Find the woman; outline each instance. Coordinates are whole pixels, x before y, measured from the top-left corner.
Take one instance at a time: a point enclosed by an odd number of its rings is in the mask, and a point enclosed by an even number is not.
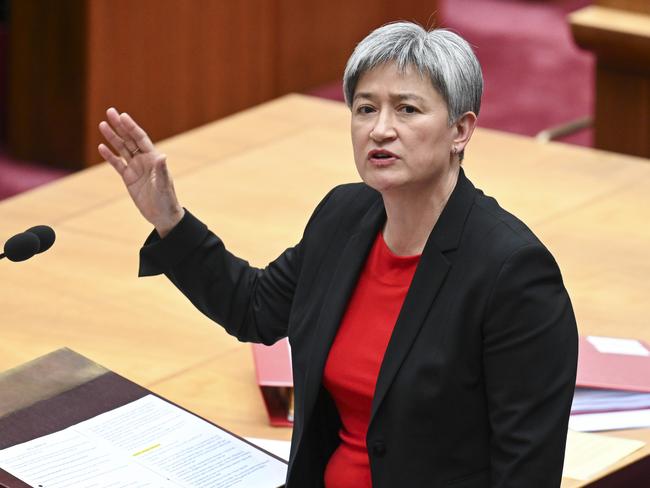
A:
[[[223,242],[178,203],[164,158],[128,114],[109,109],[100,130],[116,152],[101,144],[98,152],[117,169],[141,213],[155,227],[141,251],[141,275],[165,274],[204,313],[241,340],[270,344],[287,335],[291,341],[295,392],[295,418],[287,487],[559,487],[577,357],[577,336],[574,315],[558,267],[548,251],[524,224],[472,185],[460,165],[476,124],[482,90],[481,67],[463,38],[444,30],[426,31],[412,23],[394,23],[377,29],[358,45],[345,68],[344,91],[351,114],[351,130],[355,162],[363,183],[337,186],[321,201],[307,224],[302,240],[261,271],[226,251]]]

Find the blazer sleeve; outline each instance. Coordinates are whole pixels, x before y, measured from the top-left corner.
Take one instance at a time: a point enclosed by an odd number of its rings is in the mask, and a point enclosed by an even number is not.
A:
[[[484,329],[484,348],[483,359],[491,434],[491,488],[535,487],[560,487],[570,408],[574,391],[577,362],[577,330],[574,314],[557,265],[550,253],[541,244],[533,243],[518,249],[503,264],[496,281],[489,304]]]
[[[225,328],[227,332],[242,341],[263,343],[269,345],[286,336],[294,293],[300,275],[302,259],[302,241],[295,246],[287,249],[264,269],[252,267],[248,262],[234,255],[227,250],[222,240],[208,229],[202,222],[186,210],[183,219],[164,239],[160,239],[155,230],[150,234],[140,251],[140,263],[139,276],[149,276],[163,273],[202,313]],[[331,194],[331,191],[317,207],[307,225],[305,233]]]

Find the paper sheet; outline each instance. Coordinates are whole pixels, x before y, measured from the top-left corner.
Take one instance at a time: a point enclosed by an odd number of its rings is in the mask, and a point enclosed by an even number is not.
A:
[[[563,476],[579,480],[587,480],[645,445],[642,441],[619,438],[597,434],[589,434],[576,432],[569,430],[568,434],[564,465]]]
[[[600,353],[619,354],[641,356],[649,356],[650,352],[643,345],[640,341],[633,339],[614,338],[610,337],[596,336],[588,336],[587,341],[591,343]]]
[[[141,399],[58,432],[0,451],[0,467],[34,487],[53,488],[106,488],[147,487],[166,488],[170,487],[205,488],[273,488],[283,485],[286,475],[286,464],[269,456],[250,445],[213,425],[153,395],[149,395]]]
[[[579,414],[571,415],[569,421],[569,428],[576,431],[587,432],[641,428],[645,428],[650,427],[650,409],[642,409],[638,410],[633,410],[612,412],[594,413]]]
[[[248,441],[287,461],[289,460],[291,442],[287,441],[268,439],[245,437]]]

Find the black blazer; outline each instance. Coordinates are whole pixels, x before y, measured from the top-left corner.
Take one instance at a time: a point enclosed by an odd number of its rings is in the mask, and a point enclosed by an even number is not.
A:
[[[367,438],[373,487],[546,488],[560,485],[569,412],[574,388],[577,358],[577,333],[573,311],[557,265],[550,253],[525,225],[472,185],[461,170],[459,181],[428,240],[391,337],[378,377]],[[332,400],[321,384],[324,365],[338,326],[370,248],[386,218],[381,195],[363,184],[348,184],[334,188],[317,207],[307,225],[300,243],[284,252],[265,269],[256,269],[228,252],[220,239],[188,212],[175,229],[161,241],[154,232],[141,250],[141,275],[164,273],[200,310],[240,340],[270,344],[287,335],[291,343],[295,392],[295,419],[287,483],[288,488],[322,487],[325,464],[338,444],[339,417]]]

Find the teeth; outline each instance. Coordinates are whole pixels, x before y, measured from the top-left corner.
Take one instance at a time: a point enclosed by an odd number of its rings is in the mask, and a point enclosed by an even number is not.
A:
[[[389,158],[390,156],[388,154],[382,153],[378,153],[373,157],[378,158]]]

